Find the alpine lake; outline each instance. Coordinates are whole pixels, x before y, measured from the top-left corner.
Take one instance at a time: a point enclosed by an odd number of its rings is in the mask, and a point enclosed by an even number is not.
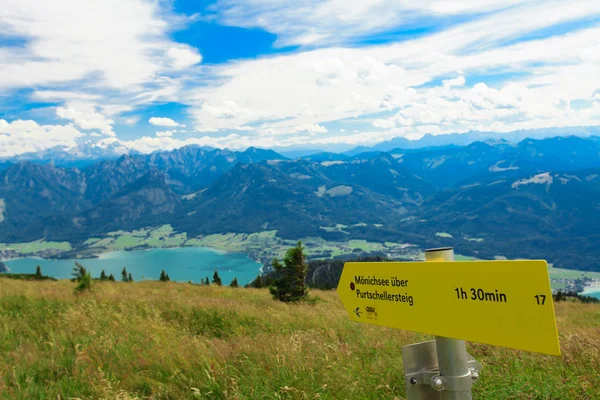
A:
[[[251,259],[244,253],[225,252],[203,247],[178,247],[128,251],[115,251],[100,254],[98,258],[82,259],[46,259],[35,257],[30,257],[7,260],[2,261],[8,268],[10,273],[35,273],[36,267],[40,266],[43,274],[58,279],[66,279],[71,278],[71,273],[76,261],[82,264],[97,279],[103,269],[107,275],[113,274],[116,280],[121,280],[121,271],[125,267],[135,281],[146,280],[158,280],[163,269],[173,281],[198,283],[207,276],[211,281],[216,269],[224,285],[228,285],[235,276],[241,286],[252,281],[260,272],[261,264]]]

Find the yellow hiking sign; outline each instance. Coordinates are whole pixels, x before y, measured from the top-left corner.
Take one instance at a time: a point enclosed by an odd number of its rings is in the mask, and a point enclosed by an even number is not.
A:
[[[337,291],[351,319],[355,321],[431,334],[441,336],[553,355],[560,355],[557,330],[546,261],[488,261],[428,262],[345,263]]]

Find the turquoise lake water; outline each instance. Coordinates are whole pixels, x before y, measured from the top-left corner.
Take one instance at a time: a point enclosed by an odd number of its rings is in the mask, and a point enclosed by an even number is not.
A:
[[[213,272],[217,270],[224,285],[228,285],[235,276],[240,285],[247,284],[257,276],[262,265],[249,258],[245,253],[226,253],[206,248],[185,247],[181,248],[140,250],[136,251],[120,251],[105,253],[98,258],[77,260],[91,271],[93,277],[99,277],[103,268],[108,276],[111,272],[119,281],[124,266],[136,282],[145,279],[158,280],[163,269],[167,272],[172,281],[192,282],[197,283],[202,279],[208,277],[212,280]],[[40,265],[43,274],[60,279],[71,278],[72,269],[76,260],[50,260],[33,257],[2,261],[12,273],[35,273],[36,266]]]
[[[600,299],[600,292],[592,292],[590,293],[585,293],[584,295],[597,298],[598,299]]]

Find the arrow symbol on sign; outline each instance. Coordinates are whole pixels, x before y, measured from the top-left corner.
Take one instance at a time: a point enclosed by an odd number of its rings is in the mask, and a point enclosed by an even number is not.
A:
[[[354,314],[358,315],[356,316],[360,318],[361,316],[360,307],[357,307],[354,312],[356,313]]]

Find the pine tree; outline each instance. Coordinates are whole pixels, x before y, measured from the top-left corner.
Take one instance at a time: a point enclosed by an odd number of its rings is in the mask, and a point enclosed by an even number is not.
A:
[[[100,276],[100,281],[104,281],[108,280],[108,277],[106,275],[104,270],[102,270]]]
[[[307,298],[307,288],[305,282],[308,269],[303,251],[302,243],[299,241],[297,245],[287,251],[284,260],[283,266],[276,257],[273,261],[272,265],[277,275],[274,281],[274,285],[269,288],[274,299],[286,302],[296,302]]]
[[[159,280],[163,282],[169,282],[170,280],[170,278],[168,274],[163,270],[161,272],[160,278]]]
[[[213,275],[213,279],[212,283],[218,286],[221,286],[222,284],[221,278],[219,276],[217,271],[215,269],[215,271]]]
[[[92,282],[91,273],[87,272],[78,280],[78,284],[75,289],[75,293],[80,293],[86,290],[91,290],[91,286]]]
[[[205,285],[210,285],[210,281],[208,277],[206,277],[203,281],[202,279],[202,284]]]
[[[122,271],[122,281],[124,282],[128,282],[128,276],[126,268],[124,267]]]
[[[234,287],[235,288],[239,287],[239,285],[236,277],[234,277],[230,284],[230,287]]]
[[[128,281],[126,282],[134,282],[133,278],[132,277],[131,273],[129,273],[128,277]]]
[[[41,266],[40,268],[39,264],[36,268],[35,278],[39,279],[42,278]]]
[[[262,281],[260,273],[255,279],[250,282],[248,286],[254,288],[263,288]]]
[[[87,273],[87,271],[84,266],[77,262],[75,262],[75,266],[72,273],[73,278],[72,280],[76,281],[80,281]]]
[[[108,277],[108,281],[113,282],[115,282],[115,278],[113,274],[110,274]]]
[[[269,274],[268,274],[264,276],[259,274],[253,281],[246,285],[246,287],[258,288],[262,288],[267,287],[274,285],[274,281],[273,277]]]

